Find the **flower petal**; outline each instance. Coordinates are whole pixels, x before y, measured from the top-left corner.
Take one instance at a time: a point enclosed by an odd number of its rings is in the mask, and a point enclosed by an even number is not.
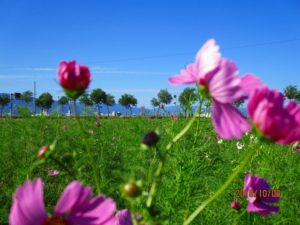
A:
[[[253,203],[249,203],[247,207],[247,211],[250,212],[257,212],[261,214],[262,216],[266,216],[270,214],[271,213],[277,213],[279,211],[279,207],[267,205],[262,203],[255,202]]]
[[[168,78],[169,83],[174,84],[172,85],[187,84],[195,83],[197,79],[197,72],[196,65],[194,64],[189,64],[186,68],[186,69],[181,70],[180,74],[177,75],[173,77]]]
[[[243,92],[240,86],[241,79],[240,79],[238,70],[237,69],[235,63],[230,61],[226,59],[222,59],[218,70],[217,70],[213,73],[208,74],[204,78],[206,83],[209,90],[210,96],[220,103],[232,103],[237,100],[238,100],[243,96]]]
[[[74,207],[80,198],[81,196],[82,189],[81,185],[79,181],[73,181],[66,187],[64,191],[61,195],[56,205],[54,212],[54,216],[60,216],[67,212],[70,212]]]
[[[221,138],[229,139],[236,138],[241,138],[243,134],[244,133],[250,130],[250,126],[246,119],[235,107],[228,103],[224,104],[218,102],[214,100],[212,101],[213,113],[213,124],[216,131]]]
[[[219,47],[214,39],[209,39],[201,48],[198,52],[196,56],[196,60],[197,70],[201,76],[203,76],[211,71],[212,71],[218,67],[221,59],[221,55],[219,51]]]
[[[43,221],[47,219],[47,215],[44,204],[43,197],[42,180],[39,178],[32,182],[28,179],[23,186],[19,186],[15,195],[13,199],[13,205],[12,205],[9,217],[9,221],[11,225],[39,225],[43,223]]]
[[[259,79],[259,78],[252,74],[245,74],[241,79],[241,83],[240,85],[243,91],[244,95],[244,97],[248,97],[250,94],[252,92],[257,89],[260,89],[268,87]]]

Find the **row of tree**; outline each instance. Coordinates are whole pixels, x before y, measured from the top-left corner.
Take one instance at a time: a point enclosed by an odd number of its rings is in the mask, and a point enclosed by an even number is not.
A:
[[[115,97],[112,95],[99,88],[92,90],[90,94],[84,93],[79,99],[79,101],[85,108],[95,106],[99,114],[101,113],[101,106],[105,105],[109,114],[110,112],[109,107],[116,104]],[[181,109],[185,116],[190,116],[192,113],[192,106],[196,103],[197,99],[197,90],[194,88],[186,87],[179,96],[178,101],[180,105]],[[151,98],[151,104],[158,114],[160,109],[161,110],[165,111],[165,106],[170,104],[174,100],[175,100],[174,104],[176,105],[176,100],[177,96],[169,93],[167,89],[163,89],[158,92],[157,97]],[[54,101],[52,95],[47,92],[41,94],[35,101],[35,106],[47,111],[51,108]],[[129,94],[124,94],[119,98],[118,103],[123,106],[132,113],[132,108],[138,104],[137,99],[133,95]],[[284,90],[284,94],[288,99],[292,99],[300,102],[300,91],[296,85],[288,85]],[[33,99],[33,93],[30,91],[26,91],[21,94],[15,94],[15,98],[24,101],[27,107]],[[0,96],[0,109],[1,117],[3,112],[4,106],[8,105],[12,97],[6,94]],[[59,97],[58,104],[61,106],[68,105],[70,112],[71,110],[72,100],[65,96]],[[239,106],[244,102],[236,102],[237,106]],[[209,106],[209,102],[205,102],[207,109]]]
[[[99,114],[101,113],[101,105],[105,105],[109,114],[109,106],[112,106],[116,104],[115,97],[99,88],[92,90],[91,94],[85,93],[79,98],[79,102],[84,105],[85,109],[87,107],[95,106]],[[42,112],[44,110],[48,111],[52,106],[54,102],[53,96],[50,93],[46,92],[40,95],[35,101],[35,106],[41,108]],[[123,94],[118,101],[119,104],[123,106],[130,111],[132,115],[132,107],[136,106],[138,102],[136,98],[132,95],[128,94]],[[26,91],[21,94],[15,93],[14,98],[24,101],[27,107],[29,103],[33,101],[33,93],[30,91]],[[0,96],[0,104],[1,118],[3,111],[4,107],[10,103],[12,97],[7,94],[5,94]],[[75,102],[65,96],[59,97],[58,104],[61,106],[68,105],[70,111],[71,113],[71,106]]]

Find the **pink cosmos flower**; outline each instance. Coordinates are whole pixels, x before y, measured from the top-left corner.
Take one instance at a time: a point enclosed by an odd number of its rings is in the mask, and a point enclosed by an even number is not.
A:
[[[252,121],[255,128],[266,138],[280,144],[290,144],[300,140],[300,105],[293,101],[289,101],[285,106],[284,102],[285,98],[283,94],[275,90],[272,90],[265,88],[254,91],[249,97],[247,110],[250,118]]]
[[[236,67],[235,63],[221,57],[219,50],[219,47],[213,39],[209,39],[203,46],[196,55],[196,59],[194,64],[189,64],[186,69],[182,70],[180,74],[173,77],[169,78],[169,82],[176,85],[181,84],[186,84],[195,83],[202,86],[212,99],[213,124],[215,129],[220,137],[229,139],[232,138],[239,138],[246,132],[250,130],[250,126],[243,115],[232,105],[233,102],[242,98],[245,94],[241,86],[241,78],[239,77],[239,73]]]
[[[10,225],[79,225],[115,225],[114,212],[115,214],[116,205],[112,199],[99,195],[93,198],[92,197],[92,188],[83,186],[80,182],[76,181],[71,182],[66,188],[60,197],[55,207],[54,212],[50,218],[47,214],[44,204],[43,197],[42,180],[39,178],[34,181],[27,180],[23,186],[19,186],[13,198],[13,204],[10,211],[9,220]]]
[[[58,70],[58,80],[60,84],[64,89],[67,96],[73,99],[75,99],[81,95],[88,86],[90,82],[90,76],[91,78],[90,72],[88,67],[78,64],[77,65],[75,61],[71,61],[69,62],[64,61],[60,63]]]
[[[48,170],[48,176],[58,176],[60,173],[58,170],[52,169],[50,170]]]
[[[245,176],[244,183],[244,192],[247,193],[248,191],[248,202],[247,211],[250,212],[258,212],[260,215],[265,216],[269,215],[271,213],[276,213],[279,211],[279,207],[277,207],[271,204],[278,202],[279,201],[279,197],[273,195],[269,185],[266,181],[258,176],[254,176],[250,173]]]

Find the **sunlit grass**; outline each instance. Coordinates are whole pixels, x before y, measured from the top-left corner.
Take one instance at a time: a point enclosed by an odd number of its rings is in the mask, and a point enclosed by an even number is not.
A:
[[[42,177],[45,184],[44,190],[47,207],[52,208],[65,187],[72,179],[67,173],[63,172],[58,176],[54,177],[48,176],[48,169],[61,169],[51,161],[36,167],[30,173],[30,168],[37,160],[37,152],[41,146],[51,144],[56,138],[57,142],[54,155],[67,164],[70,168],[75,167],[80,169],[79,179],[96,190],[89,161],[77,127],[76,121],[72,119],[48,118],[36,118],[32,119],[0,120],[0,224],[6,224],[12,196],[17,186],[21,184],[28,178]],[[200,130],[199,135],[195,138],[196,122],[183,138],[176,143],[168,152],[165,168],[162,179],[159,185],[157,194],[154,198],[154,206],[157,212],[156,219],[170,225],[182,224],[184,219],[188,216],[211,194],[221,186],[232,171],[242,160],[250,142],[250,134],[244,137],[240,142],[244,144],[244,149],[238,150],[235,141],[225,141],[218,145],[210,120],[202,119],[199,125]],[[102,119],[99,127],[95,126],[96,118],[83,118],[83,124],[89,136],[88,140],[98,164],[101,178],[101,192],[115,199],[119,208],[130,207],[130,203],[123,195],[121,190],[123,185],[131,180],[142,181],[143,191],[149,191],[151,174],[155,171],[158,163],[153,149],[143,150],[139,147],[144,134],[151,130],[159,129],[161,133],[161,138],[157,145],[162,152],[168,143],[187,123],[187,119],[172,120],[168,118],[157,119],[143,118],[131,118],[127,119],[117,118]],[[273,189],[281,189],[280,213],[264,218],[256,214],[251,218],[248,213],[242,214],[230,208],[230,202],[234,200],[240,200],[244,209],[247,204],[246,199],[235,197],[236,190],[243,188],[243,174],[233,183],[223,196],[219,198],[204,210],[192,224],[250,224],[252,220],[254,224],[300,224],[299,214],[300,210],[300,154],[289,147],[273,144],[262,144],[257,156],[246,168],[245,172],[250,171],[267,179]],[[139,211],[138,203],[134,208]]]

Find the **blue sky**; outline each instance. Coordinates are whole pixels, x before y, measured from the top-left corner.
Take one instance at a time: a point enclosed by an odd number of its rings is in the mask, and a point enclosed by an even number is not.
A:
[[[194,61],[195,54],[204,42],[210,38],[215,38],[221,47],[221,51],[224,56],[235,61],[241,73],[251,72],[256,74],[271,87],[281,90],[289,84],[300,85],[300,2],[296,0],[274,1],[257,0],[247,1],[216,1],[186,0],[178,1],[160,0],[144,1],[140,0],[82,1],[72,1],[54,0],[50,1],[30,0],[0,0],[0,92],[21,92],[33,88],[33,81],[37,81],[37,94],[48,91],[56,97],[64,94],[56,81],[56,70],[60,61],[75,59],[82,64],[89,66],[92,72],[92,82],[89,89],[100,87],[118,98],[123,92],[133,94],[138,98],[139,104],[149,106],[151,98],[155,96],[159,89],[166,88],[173,94],[178,94],[185,86],[173,87],[168,84],[167,78],[179,72],[186,64]]]

